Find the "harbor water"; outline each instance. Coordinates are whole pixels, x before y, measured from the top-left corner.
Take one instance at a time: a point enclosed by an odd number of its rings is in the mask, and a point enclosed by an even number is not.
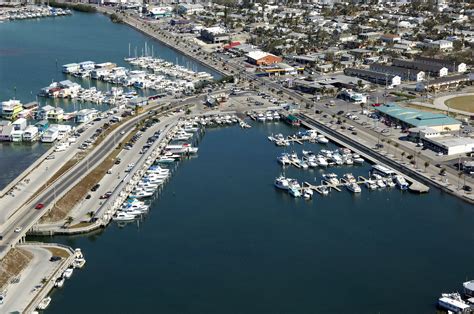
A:
[[[97,62],[112,62],[122,66],[131,67],[123,59],[128,56],[130,46],[133,55],[136,46],[139,56],[146,43],[149,50],[153,47],[154,56],[173,62],[197,71],[205,71],[219,78],[219,74],[141,33],[125,25],[112,23],[108,17],[100,14],[83,13],[74,11],[72,16],[52,17],[29,20],[20,20],[0,23],[0,101],[16,98],[25,104],[36,100],[36,96],[43,87],[47,86],[53,81],[61,81],[67,79],[80,83],[84,87],[95,86],[103,91],[108,90],[115,85],[93,80],[76,78],[61,72],[61,65],[74,62],[80,62],[89,60]],[[0,174],[0,189],[25,169],[52,145],[48,144],[10,143],[0,142],[0,164],[9,170]],[[107,110],[109,106],[105,104],[82,103],[71,100],[38,98],[40,104],[48,104],[62,107],[67,112],[93,107],[99,110]],[[151,90],[143,93],[153,93]]]
[[[181,162],[160,195],[153,200],[150,212],[143,220],[119,228],[115,223],[102,232],[90,236],[36,238],[32,240],[60,242],[83,250],[88,261],[84,270],[76,273],[64,288],[53,293],[50,313],[295,313],[434,313],[437,298],[441,292],[459,290],[463,281],[474,276],[472,265],[474,254],[469,248],[474,239],[472,228],[474,212],[471,206],[433,188],[428,194],[418,195],[393,189],[369,191],[364,187],[358,196],[344,189],[324,197],[317,194],[311,201],[293,198],[273,186],[273,180],[283,172],[275,158],[286,149],[275,146],[266,139],[272,133],[293,134],[296,130],[281,123],[255,124],[253,128],[244,130],[234,127],[207,130],[199,145],[199,157]],[[286,176],[309,182],[320,179],[325,170],[303,170],[289,167],[284,171]],[[366,175],[371,166],[367,164],[362,166],[339,166],[327,170],[340,174],[350,172],[356,175]],[[301,153],[302,148],[317,151],[325,146],[310,143],[286,148]]]

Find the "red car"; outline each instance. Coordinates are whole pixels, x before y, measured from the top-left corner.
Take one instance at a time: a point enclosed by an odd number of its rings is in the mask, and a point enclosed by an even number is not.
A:
[[[40,203],[38,203],[35,207],[35,209],[39,209],[37,210],[44,208],[44,204]]]

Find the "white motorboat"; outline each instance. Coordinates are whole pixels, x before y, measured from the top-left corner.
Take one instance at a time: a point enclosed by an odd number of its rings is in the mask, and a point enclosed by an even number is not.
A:
[[[407,190],[409,186],[404,177],[400,175],[395,175],[394,179],[397,186],[402,190]]]
[[[323,174],[323,177],[329,184],[334,185],[338,185],[340,182],[335,173],[326,173],[328,174]]]
[[[65,278],[61,277],[60,277],[56,279],[54,286],[58,288],[62,288],[64,284],[65,280]]]
[[[322,186],[320,189],[321,194],[324,195],[328,195],[329,193],[329,188],[325,186]]]
[[[295,188],[289,188],[288,190],[289,194],[295,198],[301,197],[301,193],[299,189]]]
[[[290,164],[290,160],[287,154],[284,153],[278,157],[277,158],[278,162],[282,165],[284,166]]]
[[[76,258],[73,263],[74,268],[79,268],[77,269],[83,268],[84,264],[85,266],[86,260],[83,258]]]
[[[294,162],[299,163],[300,161],[298,155],[294,152],[293,152],[289,155],[289,159]]]
[[[360,186],[356,183],[350,183],[346,184],[347,189],[352,192],[355,193],[360,193],[361,191],[361,190]]]
[[[119,212],[111,218],[115,221],[131,221],[135,219],[136,217],[137,216],[133,215],[123,212]]]
[[[352,183],[356,183],[357,180],[356,179],[352,173],[347,173],[343,175],[343,178],[347,181],[345,182]]]
[[[355,153],[352,157],[353,162],[357,164],[361,164],[364,163],[364,159],[358,155],[356,154]]]
[[[329,141],[326,137],[322,135],[318,135],[316,139],[317,142],[322,144],[326,144],[330,142]]]
[[[319,166],[326,167],[328,166],[328,164],[327,160],[323,157],[317,157],[316,160],[316,162]]]
[[[313,196],[313,190],[310,188],[304,188],[303,191],[303,198],[307,199],[311,199]]]
[[[301,168],[305,169],[305,170],[309,168],[309,167],[308,163],[303,160],[300,160],[299,163],[301,167]]]
[[[375,190],[377,189],[377,185],[375,181],[371,180],[366,180],[365,183],[364,183],[366,187],[370,190]]]
[[[266,121],[266,116],[260,113],[260,114],[257,115],[257,121],[264,122]]]
[[[293,188],[294,189],[300,190],[301,188],[301,186],[297,180],[293,179],[288,179],[288,185],[289,189]]]
[[[175,161],[175,159],[167,156],[162,156],[156,160],[158,161],[156,162],[161,163],[171,163]]]
[[[282,176],[280,176],[276,178],[274,184],[276,188],[284,190],[288,190],[289,186],[289,180],[286,178]]]
[[[376,183],[379,188],[386,188],[386,184],[385,183],[382,179],[378,179],[377,181],[376,179]]]
[[[52,297],[47,297],[45,298],[38,304],[37,309],[41,310],[45,310],[49,305],[52,299],[50,298]]]
[[[62,276],[63,278],[68,279],[72,276],[74,268],[72,267],[68,267],[64,272]]]
[[[388,178],[384,178],[383,180],[387,187],[392,188],[396,186],[396,185],[393,181]]]

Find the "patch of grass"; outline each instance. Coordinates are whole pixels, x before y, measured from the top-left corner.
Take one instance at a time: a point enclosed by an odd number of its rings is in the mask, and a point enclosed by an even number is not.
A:
[[[94,223],[88,222],[83,221],[69,227],[67,228],[70,229],[74,229],[86,227],[90,226]]]
[[[23,269],[25,269],[33,257],[32,253],[23,249],[18,248],[14,248],[9,250],[5,257],[0,261],[0,287],[2,291],[12,278],[20,274]]]
[[[67,258],[70,256],[70,252],[62,248],[56,247],[45,247],[47,250],[51,252],[53,256],[59,256],[63,258]]]
[[[449,99],[445,102],[446,106],[450,107],[450,108],[464,111],[474,113],[474,95],[470,95],[466,96],[460,96]]]

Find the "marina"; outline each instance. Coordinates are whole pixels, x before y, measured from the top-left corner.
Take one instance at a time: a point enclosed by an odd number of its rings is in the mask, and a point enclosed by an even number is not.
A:
[[[72,11],[67,9],[55,8],[47,6],[28,6],[19,8],[0,9],[0,22],[19,20],[34,19],[49,17],[53,17],[71,15]]]
[[[453,311],[468,311],[473,289],[467,278],[474,278],[471,265],[474,255],[465,246],[472,241],[471,227],[474,215],[469,205],[436,188],[427,185],[409,172],[401,172],[386,160],[334,135],[302,115],[293,115],[278,107],[251,112],[208,110],[195,114],[191,111],[171,110],[150,123],[130,129],[130,139],[116,150],[136,159],[120,163],[120,173],[106,171],[96,189],[97,203],[80,202],[77,206],[84,220],[27,236],[26,241],[57,242],[82,249],[73,251],[69,262],[49,280],[26,312],[47,309],[47,313],[105,313],[112,312],[213,313],[229,307],[235,313],[324,313],[337,312],[430,313],[435,307]],[[127,103],[154,96],[157,91],[150,91],[158,76],[190,83],[205,72],[152,44],[143,45],[143,38],[129,40],[129,27],[113,24],[118,33],[101,33],[112,24],[99,15],[90,15],[83,27],[96,39],[91,47],[91,38],[77,46],[68,21],[81,19],[81,12],[60,21],[67,34],[56,60],[40,61],[46,56],[35,47],[35,69],[44,68],[40,79],[24,78],[24,88],[7,90],[5,99],[31,101],[34,92],[42,88],[36,84],[46,79],[63,85],[51,86],[35,107],[31,106],[22,114],[15,102],[7,104],[7,122],[0,126],[20,130],[8,134],[11,142],[0,143],[0,162],[8,166],[7,173],[0,177],[0,186],[5,186],[46,148],[65,153],[75,146],[82,152],[93,146],[101,131],[80,145],[73,142],[81,136],[61,127],[60,121],[74,121],[90,128],[96,118],[115,117],[120,122],[122,110],[99,105],[123,107]],[[111,68],[146,73],[143,83],[118,86],[110,76],[91,78],[96,62],[79,60],[110,60]],[[123,59],[123,46],[145,46],[142,55]],[[203,102],[234,105],[224,91],[218,96],[203,97]],[[12,25],[20,25],[19,20],[0,24],[0,33]],[[41,111],[41,124],[27,125]],[[15,86],[18,79],[13,71],[7,86]],[[65,74],[62,64],[80,68]],[[38,22],[38,32],[45,25],[52,19],[43,19]],[[124,283],[131,288],[123,299]],[[439,293],[459,290],[462,282],[463,293]],[[69,95],[65,87],[79,90]],[[38,223],[30,231],[42,231]],[[30,145],[16,144],[21,138]],[[386,293],[388,281],[392,290]]]

